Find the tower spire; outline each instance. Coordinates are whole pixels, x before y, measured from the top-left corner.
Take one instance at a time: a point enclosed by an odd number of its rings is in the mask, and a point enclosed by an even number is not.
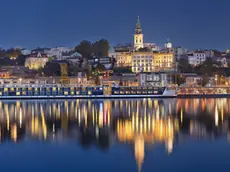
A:
[[[139,15],[137,20],[136,27],[136,34],[141,34],[142,32],[140,21],[140,19]]]

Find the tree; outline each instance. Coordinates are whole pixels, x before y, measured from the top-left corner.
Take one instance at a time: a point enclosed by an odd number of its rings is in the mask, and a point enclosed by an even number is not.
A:
[[[45,66],[42,70],[39,71],[43,73],[44,73],[45,76],[60,76],[61,74],[60,67],[59,63],[53,62],[47,62]]]
[[[113,69],[113,72],[116,73],[132,73],[132,71],[131,67],[117,67]]]
[[[178,68],[179,72],[184,73],[188,73],[192,72],[192,68],[188,61],[188,59],[182,58],[178,61]]]
[[[25,65],[26,57],[25,55],[20,55],[18,56],[17,56],[16,60],[16,64],[20,66],[24,66]]]
[[[92,56],[92,45],[90,41],[84,40],[82,41],[81,41],[79,45],[75,47],[75,51],[81,54],[84,58],[88,58]]]
[[[179,74],[172,74],[171,76],[173,81],[174,81],[175,84],[180,85],[185,83],[185,81],[186,81],[184,76]]]
[[[98,41],[96,41],[93,45],[93,54],[98,57],[103,57],[108,56],[109,50],[110,49],[109,42],[107,40],[103,39],[102,39]]]

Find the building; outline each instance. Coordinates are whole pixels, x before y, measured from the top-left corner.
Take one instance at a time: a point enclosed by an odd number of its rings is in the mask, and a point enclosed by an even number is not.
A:
[[[136,52],[132,53],[132,70],[134,73],[145,72],[152,72],[169,71],[173,71],[175,70],[175,66],[174,57],[173,53],[163,52],[155,52],[157,53],[149,52]]]
[[[30,68],[28,69],[38,70],[40,68],[44,68],[45,65],[48,61],[48,56],[44,54],[42,54],[39,52],[37,53],[33,53],[27,57],[26,61],[25,62],[25,67]]]
[[[159,71],[157,72],[162,71],[174,71],[176,67],[175,64],[174,56],[173,53],[167,52],[158,52],[154,53],[154,59],[153,63],[154,67],[155,70],[153,71]]]
[[[54,47],[56,48],[52,48],[49,50],[47,55],[50,57],[54,57],[58,60],[65,60],[63,56],[63,53],[68,53],[72,50],[70,48],[66,47]]]
[[[166,87],[168,84],[168,75],[164,73],[140,73],[139,76],[139,85],[143,87]]]
[[[145,72],[149,72],[154,71],[155,67],[154,69],[153,56],[154,55],[153,52],[135,52],[133,53],[132,54],[132,70],[134,73]]]
[[[130,67],[132,64],[132,57],[130,52],[118,52],[111,54],[110,58],[111,57],[114,58],[116,62],[116,66],[119,67]]]
[[[7,78],[10,78],[12,74],[11,73],[8,69],[1,68],[0,71],[0,78],[5,78],[3,79]]]
[[[144,39],[143,41],[144,34],[143,36],[140,22],[139,15],[138,18],[135,31],[134,38],[134,49],[137,50],[144,47]]]
[[[189,51],[185,48],[181,47],[175,47],[174,50],[174,55],[176,60],[179,60],[184,57],[187,56],[187,51]]]
[[[38,48],[40,47],[37,48],[33,50],[32,49],[32,54],[37,53],[46,54],[47,55],[50,50],[50,48]]]
[[[195,51],[188,54],[188,61],[190,65],[195,66],[202,64],[205,60],[206,62],[206,55],[204,51]]]
[[[92,58],[88,60],[88,63],[91,65],[95,67],[99,64],[104,65],[105,69],[108,70],[112,68],[113,65],[112,62],[113,64],[112,59],[111,57],[92,57]]]
[[[144,43],[144,48],[146,48],[151,51],[159,51],[160,49],[161,48],[154,43]]]

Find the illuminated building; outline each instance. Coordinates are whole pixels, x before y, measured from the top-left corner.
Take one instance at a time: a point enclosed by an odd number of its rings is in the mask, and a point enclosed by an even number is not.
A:
[[[132,54],[132,71],[136,73],[143,72],[150,72],[154,70],[153,53],[151,52],[135,52],[133,53]]]
[[[143,36],[142,31],[139,16],[138,18],[135,31],[134,38],[134,49],[137,50],[144,47],[144,39],[143,41],[144,34]]]
[[[169,38],[165,44],[165,48],[168,49],[172,49],[172,47],[173,49],[172,44],[169,40]]]
[[[28,67],[29,69],[38,70],[40,68],[44,68],[45,65],[48,61],[48,56],[44,54],[41,54],[39,51],[38,53],[34,53],[29,56],[26,60],[25,63],[25,67]]]
[[[119,67],[130,67],[132,63],[132,57],[130,52],[116,52],[109,55],[114,58],[115,58],[116,62],[116,66]]]
[[[170,71],[174,70],[175,66],[174,61],[174,57],[173,53],[163,52],[159,52],[155,53],[151,52],[135,52],[133,53],[132,54],[132,71],[136,73],[143,72],[151,72],[166,71]]]
[[[169,71],[174,70],[175,66],[174,61],[174,57],[173,53],[163,52],[156,52],[158,53],[154,53],[154,62],[153,62],[155,69],[155,71]]]

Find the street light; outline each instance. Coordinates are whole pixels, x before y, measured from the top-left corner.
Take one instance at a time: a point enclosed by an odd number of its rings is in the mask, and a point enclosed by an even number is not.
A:
[[[20,86],[22,82],[22,78],[19,78]]]

